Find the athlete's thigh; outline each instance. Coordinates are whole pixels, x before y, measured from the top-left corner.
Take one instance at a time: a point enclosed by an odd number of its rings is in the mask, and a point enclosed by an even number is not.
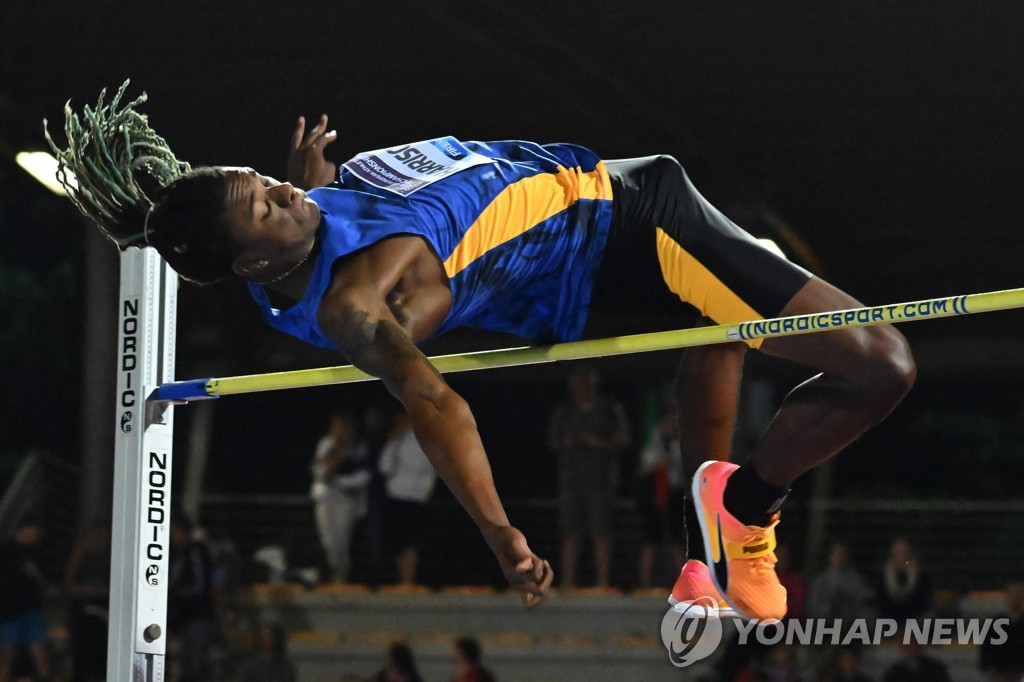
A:
[[[906,372],[912,372],[912,362],[903,337],[891,324],[867,327],[846,328],[822,332],[766,339],[759,350],[766,354],[787,359],[820,371],[855,378],[862,373],[866,364],[871,360],[879,358],[907,363]],[[791,316],[863,307],[862,303],[840,289],[817,277],[812,277],[793,297],[780,312],[780,316]]]
[[[724,325],[776,316],[810,277],[810,273],[771,251],[710,204],[693,186],[682,167],[672,157],[654,157],[609,165],[616,202],[607,255],[595,287],[595,308],[601,313],[603,301],[614,300],[610,308],[640,312],[644,303],[657,301],[660,314],[688,312],[691,319],[705,317]],[[622,299],[631,295],[636,300],[631,306]],[[754,340],[748,344],[757,348],[761,342]]]

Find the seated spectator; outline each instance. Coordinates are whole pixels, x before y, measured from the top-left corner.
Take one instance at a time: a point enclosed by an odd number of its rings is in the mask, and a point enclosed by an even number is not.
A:
[[[952,682],[949,673],[944,664],[937,660],[924,654],[922,645],[918,643],[914,637],[901,638],[901,648],[902,658],[891,666],[884,675],[884,682]]]
[[[807,616],[811,618],[841,619],[848,628],[854,619],[871,616],[868,603],[870,592],[867,581],[856,569],[849,565],[847,546],[840,542],[835,542],[829,551],[827,567],[813,578],[811,582],[806,605]]]
[[[413,652],[407,644],[396,642],[390,646],[387,655],[387,661],[385,667],[378,672],[370,681],[374,682],[422,682],[422,678],[417,669]]]
[[[27,648],[34,663],[37,679],[48,680],[51,673],[49,657],[45,646],[46,632],[43,610],[43,595],[49,585],[40,568],[39,544],[42,537],[42,527],[32,519],[21,521],[12,539],[0,545],[0,634],[0,680],[6,681],[12,679],[15,657],[21,647]]]
[[[990,682],[1020,682],[1024,677],[1024,584],[1014,583],[1007,586],[1005,598],[1006,611],[995,618],[1008,618],[1009,622],[1003,629],[1006,635],[1006,640],[1000,644],[993,644],[993,639],[1001,633],[990,631],[980,650],[980,665]]]
[[[263,622],[258,626],[256,641],[256,654],[243,665],[237,679],[238,682],[296,682],[296,666],[287,653],[287,636],[281,624],[270,622]]]
[[[898,538],[892,543],[888,558],[882,569],[881,584],[879,595],[879,612],[881,617],[904,621],[922,616],[927,612],[931,605],[932,596],[930,582],[911,545],[905,538]]]
[[[454,656],[457,669],[451,682],[494,682],[495,678],[490,671],[481,665],[481,649],[479,644],[474,638],[464,637],[456,640]]]

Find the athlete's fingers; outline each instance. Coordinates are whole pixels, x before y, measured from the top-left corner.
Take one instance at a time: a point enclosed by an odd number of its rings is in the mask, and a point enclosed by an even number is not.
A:
[[[528,556],[517,563],[514,570],[518,574],[524,575],[529,573],[533,570],[534,560],[533,556]]]
[[[305,120],[303,116],[298,116],[296,127],[291,138],[291,150],[298,150],[302,143],[305,126]]]
[[[331,144],[337,140],[337,130],[332,130],[324,135],[322,139],[322,146],[325,147]]]
[[[328,118],[326,114],[322,114],[318,122],[310,131],[305,140],[304,147],[308,147],[317,143],[323,135],[323,133],[326,129]]]
[[[525,593],[521,595],[521,600],[524,606],[530,609],[534,608],[540,604],[543,600],[545,598],[531,593]]]
[[[553,580],[553,571],[548,561],[540,559],[537,555],[533,555],[524,559],[516,565],[515,570],[517,574],[523,577],[523,581],[514,586],[524,594],[531,594],[537,597],[544,597]]]
[[[554,575],[553,571],[548,561],[545,560],[540,562],[540,576],[537,580],[541,594],[546,594],[553,581]]]
[[[528,608],[534,608],[547,598],[554,576],[553,572],[548,562],[537,560],[537,566],[541,569],[542,575],[539,581],[524,584],[516,587],[520,592],[522,603]]]

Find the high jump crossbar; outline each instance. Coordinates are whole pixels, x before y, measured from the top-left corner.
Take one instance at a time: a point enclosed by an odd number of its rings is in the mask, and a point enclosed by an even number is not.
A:
[[[448,373],[583,359],[779,337],[890,323],[898,323],[1024,307],[1024,288],[922,300],[918,301],[704,327],[563,343],[540,347],[525,347],[431,357],[430,361],[441,373]],[[150,395],[149,400],[181,402],[237,394],[366,381],[376,378],[351,365],[219,378],[208,378],[162,384]]]

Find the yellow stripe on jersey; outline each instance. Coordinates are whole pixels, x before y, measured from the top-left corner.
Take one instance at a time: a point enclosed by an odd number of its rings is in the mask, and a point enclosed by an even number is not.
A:
[[[541,173],[510,184],[495,197],[463,235],[462,239],[443,264],[449,278],[453,277],[489,251],[521,235],[531,228],[571,206],[581,199],[610,200],[613,194],[604,162],[599,162],[593,171],[584,174],[579,167],[571,168],[558,167],[558,173]]]
[[[662,228],[658,227],[656,231],[657,252],[664,280],[672,292],[678,295],[681,300],[694,306],[705,316],[720,324],[730,324],[764,319],[706,267],[667,234]],[[764,339],[745,341],[751,348],[759,348]]]

